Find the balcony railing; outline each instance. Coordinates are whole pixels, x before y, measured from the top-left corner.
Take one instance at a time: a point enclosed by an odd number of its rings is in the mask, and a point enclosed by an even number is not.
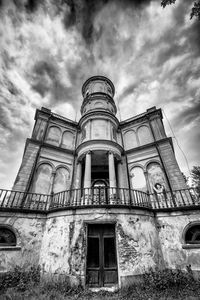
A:
[[[0,210],[7,210],[11,209],[17,210],[42,211],[46,213],[53,210],[64,209],[68,209],[90,207],[115,207],[144,208],[156,210],[171,209],[200,207],[200,197],[195,191],[195,189],[188,189],[176,190],[172,192],[168,192],[157,194],[151,194],[136,190],[121,188],[93,187],[95,188],[77,189],[73,189],[50,195],[31,193],[7,190],[0,190]]]

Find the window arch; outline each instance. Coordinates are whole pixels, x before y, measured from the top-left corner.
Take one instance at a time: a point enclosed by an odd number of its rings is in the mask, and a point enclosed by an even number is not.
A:
[[[33,192],[36,193],[44,194],[48,194],[52,191],[50,191],[51,183],[52,170],[52,166],[50,164],[46,163],[42,163],[38,168],[36,172],[36,174],[33,187]]]
[[[124,135],[125,149],[127,150],[138,146],[136,135],[136,133],[132,130],[127,131]]]
[[[141,167],[133,167],[131,170],[131,180],[132,188],[138,190],[144,191],[145,192],[147,191],[146,180],[143,170]]]
[[[60,167],[56,170],[56,174],[54,180],[53,188],[53,192],[56,193],[66,190],[68,190],[70,187],[70,173],[68,169],[64,167]]]
[[[157,162],[150,162],[147,166],[147,171],[149,183],[152,191],[153,193],[154,189],[154,188],[157,183],[161,184],[165,189],[167,188],[167,184],[166,182],[164,173],[159,163]]]
[[[56,146],[59,146],[61,137],[61,130],[60,128],[55,126],[51,126],[49,129],[46,141],[47,142]]]
[[[139,127],[137,131],[139,141],[140,145],[148,144],[149,143],[153,142],[153,139],[149,128],[148,127],[143,125],[144,126]]]
[[[200,246],[200,223],[196,223],[191,225],[187,228],[186,229],[184,237],[184,242],[187,244],[199,244]]]
[[[63,134],[62,139],[62,146],[63,148],[72,149],[74,145],[74,137],[73,133],[69,131],[65,131]]]
[[[0,226],[0,246],[16,246],[16,236],[14,232],[9,228],[7,226],[1,225]]]

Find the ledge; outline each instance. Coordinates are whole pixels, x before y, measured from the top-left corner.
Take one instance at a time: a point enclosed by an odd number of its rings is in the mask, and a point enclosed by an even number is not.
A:
[[[0,246],[0,251],[20,251],[21,249],[21,247],[19,246]]]
[[[185,249],[200,249],[200,244],[186,244],[182,245],[182,248]]]

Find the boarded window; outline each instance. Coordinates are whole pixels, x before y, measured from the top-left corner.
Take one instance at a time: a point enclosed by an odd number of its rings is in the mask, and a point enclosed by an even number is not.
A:
[[[138,190],[140,190],[146,192],[147,190],[146,184],[146,180],[144,174],[143,169],[139,167],[134,167],[131,171],[131,178],[132,188]]]
[[[63,134],[62,141],[62,147],[68,149],[73,149],[74,147],[74,137],[73,133],[69,131],[65,131]]]
[[[70,176],[69,171],[65,168],[61,167],[57,169],[54,181],[53,192],[56,193],[66,190],[68,190],[70,186]]]
[[[147,144],[153,142],[153,139],[150,131],[148,127],[146,126],[143,126],[139,127],[139,128],[137,132],[140,144],[141,145]]]
[[[15,246],[16,244],[16,237],[14,233],[9,229],[5,227],[0,227],[0,246]]]
[[[128,131],[124,134],[124,138],[125,148],[126,150],[137,147],[138,145],[136,136],[135,132],[131,130],[132,131]]]
[[[36,193],[45,194],[49,194],[50,192],[50,188],[52,171],[52,167],[48,164],[41,164],[38,168],[36,174],[35,180],[34,181],[33,192]]]
[[[52,144],[56,146],[59,146],[61,137],[61,132],[60,128],[54,126],[50,127],[50,128],[48,132],[48,135],[46,141],[48,143]]]
[[[158,183],[164,187],[166,190],[167,185],[166,184],[165,176],[159,164],[157,163],[150,163],[147,168],[149,182],[153,193],[155,185]]]

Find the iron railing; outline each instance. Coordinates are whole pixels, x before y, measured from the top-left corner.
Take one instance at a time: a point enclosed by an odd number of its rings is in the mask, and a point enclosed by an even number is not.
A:
[[[50,195],[43,194],[29,193],[17,191],[6,190],[0,189],[0,209],[3,210],[13,209],[33,211],[41,211],[46,212],[58,209],[66,209],[80,207],[120,207],[145,208],[157,210],[168,209],[172,209],[186,207],[191,208],[199,206],[200,209],[200,197],[193,188],[188,189],[176,190],[172,192],[168,192],[157,194],[151,194],[136,190],[124,188],[94,187],[93,188],[73,189]]]

